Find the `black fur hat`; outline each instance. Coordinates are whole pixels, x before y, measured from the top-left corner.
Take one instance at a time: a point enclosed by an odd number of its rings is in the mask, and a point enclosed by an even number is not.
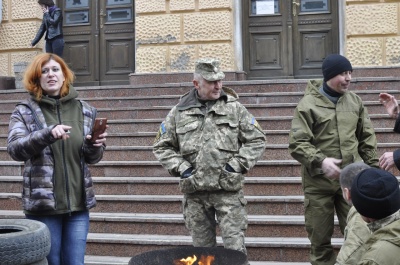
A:
[[[362,171],[358,174],[353,182],[351,189],[351,199],[358,212],[363,216],[375,219],[381,219],[390,215],[396,212],[400,209],[400,194],[399,183],[396,177],[387,171],[375,168],[370,168]]]

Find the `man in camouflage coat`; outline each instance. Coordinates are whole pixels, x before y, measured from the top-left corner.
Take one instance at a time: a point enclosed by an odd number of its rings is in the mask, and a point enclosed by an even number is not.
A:
[[[375,168],[369,168],[359,173],[356,177],[352,184],[351,191],[351,196],[353,204],[356,209],[360,214],[373,234],[366,241],[364,245],[365,252],[357,263],[359,265],[385,265],[400,264],[400,194],[399,183],[396,177],[389,172]]]
[[[247,213],[245,207],[247,203],[243,194],[244,174],[250,170],[263,153],[265,146],[265,135],[255,119],[238,100],[238,96],[232,89],[222,86],[222,79],[226,76],[219,68],[219,61],[212,59],[201,59],[196,62],[193,84],[194,88],[183,96],[180,101],[169,113],[165,120],[161,125],[154,144],[154,154],[163,166],[172,175],[180,178],[180,189],[184,193],[183,206],[183,212],[186,226],[190,231],[194,246],[203,247],[216,247],[216,223],[220,225],[224,247],[246,253],[244,233],[247,228]]]

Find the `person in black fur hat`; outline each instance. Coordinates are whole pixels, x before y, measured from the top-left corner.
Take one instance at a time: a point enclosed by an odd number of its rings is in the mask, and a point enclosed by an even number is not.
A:
[[[351,192],[352,201],[354,206],[361,215],[363,219],[367,222],[372,233],[371,237],[367,240],[364,247],[366,251],[357,264],[359,265],[368,264],[400,264],[400,194],[399,183],[396,177],[389,172],[375,168],[370,168],[362,171],[357,175],[352,185]]]
[[[293,158],[301,163],[302,185],[304,193],[304,205],[306,230],[311,243],[310,262],[314,265],[333,265],[336,261],[336,254],[332,246],[331,241],[334,229],[334,214],[338,217],[340,228],[343,234],[347,223],[346,220],[350,207],[344,199],[339,180],[341,169],[350,164],[362,161],[372,167],[378,167],[377,142],[374,129],[365,106],[359,96],[349,90],[352,72],[353,68],[349,60],[340,54],[331,54],[325,58],[322,64],[323,80],[309,80],[304,96],[300,101],[294,112],[289,139],[289,151]]]

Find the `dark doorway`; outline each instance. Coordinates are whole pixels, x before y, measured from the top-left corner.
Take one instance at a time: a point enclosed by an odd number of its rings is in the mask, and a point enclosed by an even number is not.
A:
[[[76,76],[75,86],[94,85],[108,85],[129,84],[129,74],[134,72],[135,64],[135,44],[134,5],[133,0],[63,0],[59,7],[63,9],[64,21],[63,29],[64,33],[65,45],[63,57],[74,72]]]
[[[339,52],[339,30],[338,1],[334,0],[252,0],[243,2],[244,50],[244,69],[247,73],[248,79],[272,79],[305,78],[322,77],[321,64],[326,55]]]

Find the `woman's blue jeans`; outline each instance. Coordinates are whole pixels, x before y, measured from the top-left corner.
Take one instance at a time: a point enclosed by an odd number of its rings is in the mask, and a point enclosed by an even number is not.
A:
[[[86,242],[89,229],[89,211],[82,211],[76,212],[58,215],[26,215],[27,219],[36,220],[45,223],[50,230],[51,238],[51,249],[47,259],[49,265],[84,265],[84,259],[86,248]]]

